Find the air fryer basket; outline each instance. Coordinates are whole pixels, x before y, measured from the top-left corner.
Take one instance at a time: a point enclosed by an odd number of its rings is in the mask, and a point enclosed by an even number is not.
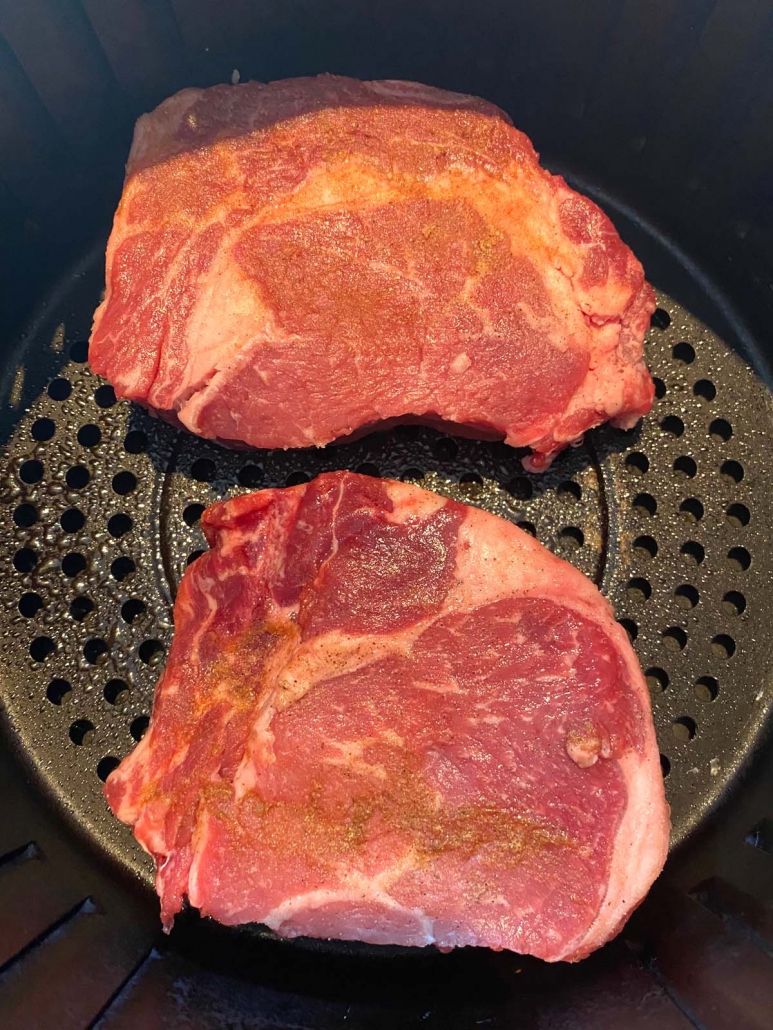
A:
[[[699,3],[485,3],[473,11],[457,3],[333,4],[210,4],[202,0],[41,0],[20,6],[0,0],[0,216],[3,220],[3,473],[0,482],[0,694],[5,723],[0,770],[0,1026],[489,1027],[768,1027],[773,1021],[773,753],[769,743],[773,682],[766,607],[773,583],[773,438],[770,219],[773,6]],[[261,927],[227,930],[186,912],[168,940],[160,938],[150,862],[103,804],[101,782],[145,732],[154,684],[171,635],[171,605],[184,568],[205,544],[197,522],[206,503],[243,490],[296,483],[326,469],[341,468],[418,482],[513,520],[597,581],[630,634],[650,685],[675,833],[667,871],[619,940],[577,967],[551,967],[510,954],[377,948],[322,942],[283,942]],[[134,116],[179,86],[227,80],[236,67],[244,80],[332,70],[364,77],[407,77],[484,95],[502,105],[546,153],[545,161],[605,207],[661,292],[646,347],[658,395],[652,413],[632,432],[598,429],[543,476],[525,474],[514,450],[409,426],[318,452],[233,452],[181,433],[122,402],[88,369],[86,341],[103,282],[103,252]]]

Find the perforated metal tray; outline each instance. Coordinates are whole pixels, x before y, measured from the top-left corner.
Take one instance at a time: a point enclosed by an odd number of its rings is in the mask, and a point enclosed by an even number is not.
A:
[[[740,357],[678,305],[662,295],[647,340],[647,355],[658,389],[653,411],[634,432],[620,433],[608,427],[589,434],[583,447],[564,453],[542,477],[523,472],[519,453],[501,444],[454,439],[413,425],[322,451],[233,452],[180,432],[115,398],[111,387],[89,372],[85,339],[102,283],[102,251],[99,247],[54,294],[23,346],[10,390],[11,404],[35,398],[10,435],[0,498],[5,510],[0,545],[2,699],[10,724],[46,789],[99,848],[151,885],[151,865],[127,829],[110,816],[101,793],[101,783],[147,728],[153,689],[172,633],[171,608],[182,571],[205,544],[197,522],[204,506],[218,498],[262,486],[293,485],[326,469],[346,467],[374,475],[410,479],[514,521],[597,582],[630,634],[650,685],[676,844],[685,839],[721,796],[754,747],[773,700],[765,617],[773,562],[766,544],[773,507],[768,455],[773,452],[773,418],[769,393]]]

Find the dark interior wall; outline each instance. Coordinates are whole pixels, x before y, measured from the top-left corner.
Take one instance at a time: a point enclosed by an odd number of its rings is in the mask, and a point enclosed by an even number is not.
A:
[[[744,313],[756,335],[763,335],[773,310],[770,268],[773,264],[773,3],[769,0],[539,0],[338,0],[0,0],[0,227],[3,265],[0,292],[7,327],[20,324],[47,281],[88,237],[108,226],[135,117],[181,86],[227,81],[235,67],[246,78],[268,79],[328,70],[363,77],[404,77],[486,96],[507,110],[549,162],[618,196],[693,253]]]

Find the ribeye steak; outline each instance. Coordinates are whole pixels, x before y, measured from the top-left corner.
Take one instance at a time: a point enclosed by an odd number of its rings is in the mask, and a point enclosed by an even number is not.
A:
[[[90,353],[92,367],[113,382],[117,395],[134,399],[202,436],[264,448],[320,446],[377,424],[414,419],[436,424],[456,423],[457,431],[533,448],[531,468],[544,468],[555,453],[607,418],[628,428],[650,407],[654,388],[642,358],[642,342],[655,302],[639,263],[596,205],[541,168],[531,143],[498,108],[481,100],[410,83],[323,77],[184,90],[138,120],[123,194],[107,250],[106,296],[95,317]]]
[[[185,571],[175,605],[175,633],[166,669],[157,687],[151,724],[143,740],[110,776],[105,789],[109,804],[156,860],[163,921],[168,928],[186,895],[194,906],[224,923],[262,922],[280,933],[398,944],[506,948],[552,960],[581,958],[615,934],[659,873],[667,852],[669,821],[646,685],[625,633],[592,582],[504,519],[408,485],[338,471],[293,488],[265,490],[215,504],[201,520],[211,548]]]

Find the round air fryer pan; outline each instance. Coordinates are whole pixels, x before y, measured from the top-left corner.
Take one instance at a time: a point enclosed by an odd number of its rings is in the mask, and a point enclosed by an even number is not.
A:
[[[650,688],[673,824],[673,845],[681,843],[722,796],[755,746],[773,701],[772,658],[766,636],[773,555],[765,543],[773,533],[773,491],[769,463],[773,448],[773,416],[769,394],[759,378],[726,344],[674,300],[662,293],[647,339],[647,358],[657,386],[652,413],[634,431],[597,430],[540,476],[524,472],[520,453],[502,444],[457,439],[414,425],[319,451],[232,451],[177,430],[116,398],[111,386],[88,370],[86,338],[104,279],[102,243],[53,290],[30,329],[11,384],[11,404],[19,404],[27,377],[40,377],[35,398],[11,432],[0,499],[6,508],[0,547],[3,609],[3,699],[8,718],[42,784],[98,848],[151,884],[151,864],[127,830],[109,814],[101,793],[101,783],[142,736],[148,724],[153,691],[172,633],[172,605],[182,572],[205,545],[198,524],[203,507],[220,498],[264,486],[291,486],[333,467],[417,482],[513,521],[593,579],[610,599],[637,652]]]

